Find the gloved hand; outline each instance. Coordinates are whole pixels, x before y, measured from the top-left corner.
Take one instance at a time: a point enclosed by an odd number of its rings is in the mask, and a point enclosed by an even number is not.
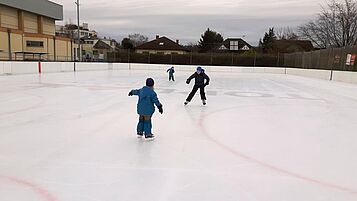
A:
[[[163,106],[162,105],[158,107],[160,113],[163,114]]]
[[[129,96],[133,96],[133,94],[131,90],[128,95]]]
[[[209,84],[209,82],[207,82],[206,81],[205,86],[208,86]]]
[[[190,80],[188,78],[186,81],[186,84],[189,84],[190,82]]]

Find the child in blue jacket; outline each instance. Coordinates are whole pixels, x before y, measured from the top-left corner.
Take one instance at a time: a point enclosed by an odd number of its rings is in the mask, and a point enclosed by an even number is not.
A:
[[[139,115],[139,121],[137,127],[137,134],[138,138],[141,138],[144,134],[146,139],[151,139],[155,138],[151,131],[152,127],[151,118],[155,111],[155,109],[154,105],[156,105],[162,115],[163,111],[163,107],[161,103],[159,101],[156,93],[154,90],[154,81],[151,77],[146,80],[146,87],[145,85],[142,89],[131,90],[128,95],[131,96],[135,95],[139,96],[139,97],[137,105],[137,112]]]

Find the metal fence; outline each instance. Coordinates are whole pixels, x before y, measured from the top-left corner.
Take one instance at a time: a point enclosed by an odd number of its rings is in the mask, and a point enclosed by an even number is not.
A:
[[[0,54],[0,61],[73,61],[73,58],[70,56],[61,56],[50,54],[41,54],[43,55],[37,54],[29,54],[13,53],[9,54],[9,52],[1,51]]]
[[[113,53],[115,52],[107,54],[108,62],[133,63],[163,64],[191,65],[204,65],[227,66],[283,66],[284,59],[282,58],[283,54],[273,55],[260,54],[252,52],[249,54],[227,53],[198,53],[176,54],[161,55],[159,54],[141,54],[130,51],[121,51]]]
[[[357,71],[356,57],[357,53],[357,46],[352,46],[354,47],[332,48],[309,52],[301,52],[286,54],[284,56],[284,66],[289,67],[301,68],[312,69],[323,69],[332,70],[353,71]]]

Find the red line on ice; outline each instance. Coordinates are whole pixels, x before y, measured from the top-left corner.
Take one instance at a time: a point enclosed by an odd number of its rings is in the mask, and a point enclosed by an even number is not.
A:
[[[42,200],[47,201],[57,201],[57,200],[50,192],[35,184],[29,182],[25,180],[13,177],[7,176],[0,176],[0,179],[3,180],[7,181],[10,183],[16,184],[16,185],[24,187],[29,188],[34,192],[41,197],[42,197]]]
[[[241,152],[237,151],[226,145],[211,137],[203,125],[205,118],[210,116],[216,113],[219,113],[224,111],[236,109],[238,107],[231,107],[233,108],[228,108],[215,111],[203,116],[204,117],[199,120],[199,126],[200,128],[207,137],[213,142],[220,147],[236,156],[257,164],[261,166],[272,170],[276,172],[284,174],[288,176],[302,180],[308,182],[317,184],[337,190],[345,192],[347,192],[356,196],[357,194],[357,190],[330,183],[313,178],[301,175],[297,173],[291,172],[288,170],[283,169],[270,164],[247,155]]]

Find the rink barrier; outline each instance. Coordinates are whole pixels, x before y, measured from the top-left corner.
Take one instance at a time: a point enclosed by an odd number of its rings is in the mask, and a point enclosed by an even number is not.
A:
[[[333,81],[337,81],[349,83],[357,84],[357,72],[353,72],[337,71],[333,71],[333,75],[332,79]]]
[[[286,70],[286,74],[291,75],[295,75],[305,77],[321,79],[326,80],[330,80],[331,78],[331,70],[324,70],[306,69],[288,68]]]
[[[34,74],[39,73],[79,72],[84,71],[94,71],[117,70],[147,70],[166,71],[169,67],[174,66],[177,72],[192,72],[196,70],[197,65],[180,65],[158,64],[121,63],[102,63],[80,62],[16,62],[2,61],[0,64],[0,75]],[[208,73],[212,72],[243,73],[261,73],[284,74],[319,79],[336,81],[357,84],[357,72],[351,72],[328,70],[305,69],[295,68],[267,67],[243,67],[221,66],[203,66]]]

